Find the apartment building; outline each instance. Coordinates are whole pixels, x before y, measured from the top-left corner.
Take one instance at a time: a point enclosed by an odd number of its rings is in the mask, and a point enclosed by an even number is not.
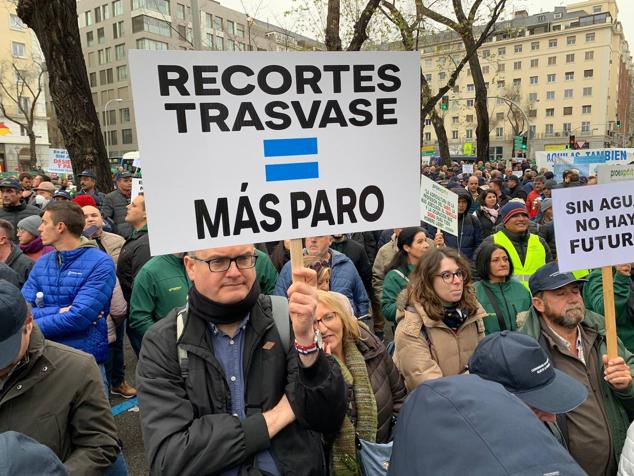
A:
[[[213,0],[78,0],[77,4],[80,35],[94,103],[98,114],[110,158],[118,158],[127,152],[137,150],[137,140],[128,69],[128,50],[133,49],[168,50],[270,51],[294,51],[323,49],[322,45],[310,39],[228,8]]]
[[[587,143],[590,148],[629,145],[634,129],[632,102],[633,67],[628,45],[624,38],[615,0],[590,0],[562,7],[555,7],[554,11],[529,15],[527,11],[517,11],[511,20],[499,22],[493,35],[481,47],[478,52],[489,95],[490,137],[490,158],[510,158],[513,153],[513,137],[523,131],[529,132],[529,150],[555,150],[566,147],[572,134],[580,145]],[[475,89],[468,66],[462,72],[449,98],[448,109],[438,111],[443,116],[452,153],[460,154],[476,145],[474,103]],[[464,46],[453,32],[442,32],[426,38],[421,54],[423,72],[435,90],[444,85],[453,69],[453,61],[460,61],[464,53]],[[428,119],[424,134],[423,145],[436,146],[435,132]],[[508,98],[518,105],[510,104]]]
[[[29,111],[35,100],[33,128],[36,140],[37,165],[45,167],[48,163],[48,141],[47,120],[45,106],[46,95],[44,89],[37,97],[39,69],[43,63],[41,51],[34,33],[22,23],[15,10],[15,2],[7,0],[0,0],[0,99],[6,111],[7,118],[0,112],[0,172],[31,169],[30,143],[26,128],[8,119],[12,117],[22,124],[27,124],[27,118],[21,110]],[[42,90],[47,79],[44,77],[41,85]]]

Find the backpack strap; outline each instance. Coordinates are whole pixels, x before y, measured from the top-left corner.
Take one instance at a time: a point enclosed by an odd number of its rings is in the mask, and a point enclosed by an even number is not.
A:
[[[270,297],[271,301],[273,318],[282,342],[285,352],[289,351],[291,346],[290,325],[290,319],[288,307],[288,300],[284,297],[271,295]]]
[[[482,284],[482,288],[485,292],[489,301],[493,307],[497,318],[499,327],[501,331],[507,330],[505,321],[503,315],[496,298],[492,291],[484,284]]]
[[[184,306],[186,307],[179,311],[176,317],[176,337],[178,357],[181,375],[184,380],[188,377],[188,352],[182,346],[179,342],[184,330],[185,325],[188,315],[188,306]]]

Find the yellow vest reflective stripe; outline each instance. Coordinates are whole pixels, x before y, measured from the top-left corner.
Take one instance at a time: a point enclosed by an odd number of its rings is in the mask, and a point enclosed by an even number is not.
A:
[[[513,278],[519,281],[528,289],[528,282],[530,277],[542,266],[546,263],[546,251],[538,236],[534,234],[529,234],[527,252],[526,251],[525,263],[522,263],[518,254],[511,240],[501,231],[493,234],[493,241],[507,250],[514,268]]]

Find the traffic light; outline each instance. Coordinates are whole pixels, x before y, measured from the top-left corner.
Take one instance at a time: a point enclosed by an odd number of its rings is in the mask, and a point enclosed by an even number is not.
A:
[[[569,149],[574,150],[572,149],[577,149],[577,146],[576,139],[575,135],[570,135],[569,138]]]
[[[526,151],[527,147],[527,134],[523,134],[525,135],[522,135],[522,142],[521,149],[522,151]]]
[[[441,100],[440,110],[448,110],[449,99],[448,96],[443,96]]]

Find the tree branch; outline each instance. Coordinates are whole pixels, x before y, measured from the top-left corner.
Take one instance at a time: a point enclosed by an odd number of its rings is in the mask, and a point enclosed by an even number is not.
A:
[[[359,51],[361,47],[368,37],[367,30],[368,25],[373,15],[380,4],[381,0],[369,0],[362,12],[359,19],[354,26],[354,34],[349,46],[348,45],[347,51]]]

